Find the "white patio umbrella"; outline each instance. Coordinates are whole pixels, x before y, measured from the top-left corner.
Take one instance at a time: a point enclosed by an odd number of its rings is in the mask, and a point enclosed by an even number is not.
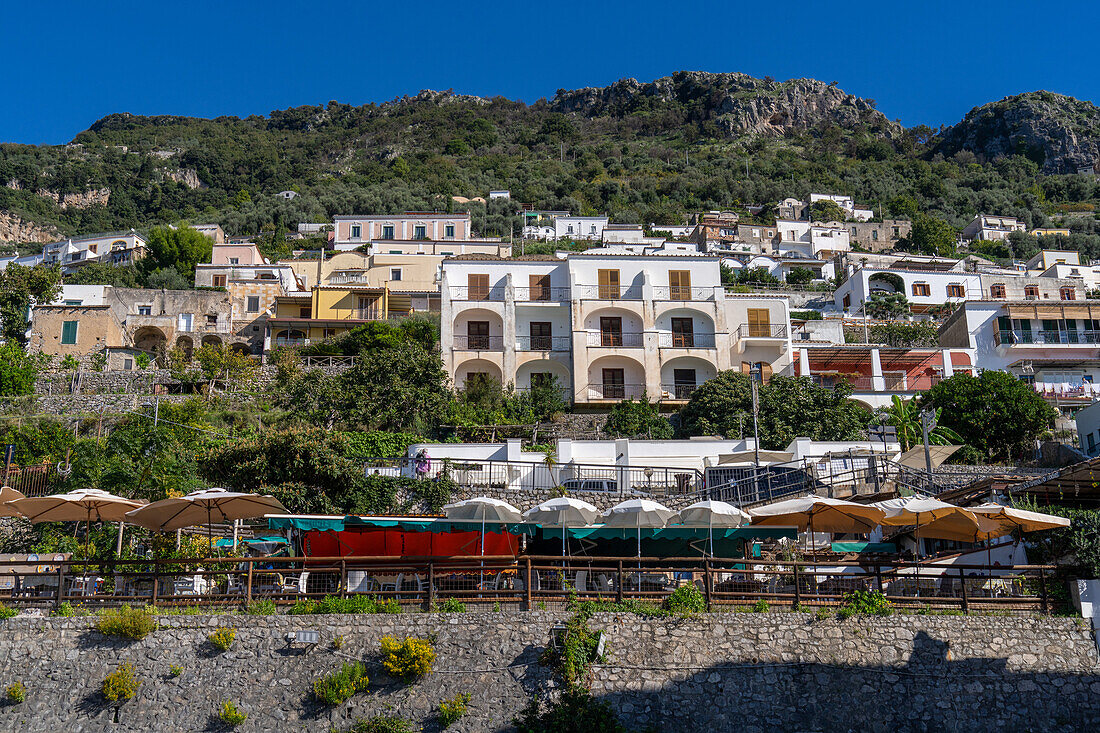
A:
[[[444,512],[447,518],[454,521],[481,522],[481,533],[480,554],[484,556],[485,523],[519,523],[523,521],[523,517],[518,509],[507,502],[489,497],[476,497],[443,506]]]
[[[24,494],[8,486],[0,487],[0,517],[20,517],[24,516],[14,507],[8,506],[8,502],[14,501],[20,499],[25,498]]]
[[[977,526],[977,518],[967,509],[934,499],[917,497],[901,497],[872,503],[868,505],[881,509],[885,515],[881,523],[888,526],[914,526],[918,560],[920,556],[920,533],[922,521],[926,523],[952,516],[956,516],[964,527],[968,522]]]
[[[643,499],[632,499],[620,503],[612,507],[604,513],[604,527],[633,528],[637,530],[637,556],[641,558],[640,537],[640,529],[645,528],[663,528],[676,516],[676,512],[654,501]]]
[[[169,498],[154,502],[126,514],[126,520],[151,530],[165,531],[203,524],[207,524],[211,553],[213,544],[211,527],[213,518],[218,517],[220,521],[254,518],[273,513],[287,513],[286,509],[278,500],[271,496],[228,491],[221,488],[209,488],[192,492],[182,497]]]
[[[733,505],[722,501],[708,500],[694,503],[680,511],[677,517],[672,523],[690,527],[708,527],[708,536],[709,552],[712,557],[714,553],[713,542],[713,530],[714,526],[723,527],[737,527],[750,522],[752,518],[748,513]]]
[[[56,521],[86,521],[88,529],[87,544],[87,551],[90,555],[90,525],[94,516],[97,521],[123,521],[130,510],[146,505],[143,500],[128,499],[95,489],[79,489],[71,492],[43,497],[26,497],[8,501],[4,506],[13,508],[33,523]]]
[[[530,509],[523,514],[524,520],[529,523],[552,527],[562,527],[562,557],[566,557],[566,535],[569,527],[583,527],[594,523],[599,514],[598,508],[593,505],[583,501],[569,497],[558,497],[546,501]]]

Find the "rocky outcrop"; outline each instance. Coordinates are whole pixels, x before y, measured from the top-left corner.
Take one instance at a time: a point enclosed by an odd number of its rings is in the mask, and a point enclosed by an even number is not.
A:
[[[194,169],[167,169],[162,172],[165,178],[176,182],[181,183],[191,189],[195,189],[206,188],[206,184],[201,181],[197,173]]]
[[[97,205],[106,206],[111,192],[109,188],[102,188],[76,193],[59,194],[50,190],[40,189],[36,193],[40,196],[50,199],[63,209],[74,208],[82,209]]]
[[[13,213],[0,210],[0,242],[16,244],[27,243],[46,243],[56,241],[62,236],[55,227],[47,225],[41,225],[25,220]]]
[[[742,73],[679,72],[645,84],[631,78],[600,88],[586,88],[570,91],[560,90],[549,104],[558,112],[579,114],[587,117],[622,116],[662,106],[679,107],[690,122],[710,120],[729,135],[780,136],[791,131],[803,131],[830,125],[849,127],[862,125],[887,137],[901,135],[902,127],[888,119],[874,108],[874,102],[848,94],[834,85],[810,79],[799,79],[782,82],[766,79],[758,79]]]
[[[949,156],[967,150],[983,160],[994,160],[1003,156],[1024,155],[1039,164],[1043,172],[1048,174],[1073,173],[1095,167],[1100,169],[1100,110],[1092,103],[1045,91],[1039,91],[1009,97],[973,109],[959,122],[941,134],[935,148],[938,152]]]

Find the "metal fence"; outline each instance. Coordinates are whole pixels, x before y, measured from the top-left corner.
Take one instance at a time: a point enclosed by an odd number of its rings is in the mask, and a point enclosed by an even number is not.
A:
[[[565,603],[575,598],[614,601],[637,599],[659,603],[683,585],[696,585],[710,608],[764,603],[795,608],[845,605],[854,591],[879,591],[894,607],[1016,611],[1048,613],[1055,609],[1051,594],[1054,566],[1004,566],[952,565],[889,561],[867,563],[795,560],[786,561],[689,557],[655,558],[525,556],[518,558],[493,556],[481,558],[373,557],[215,558],[115,561],[102,564],[71,560],[31,566],[19,561],[0,561],[0,599],[16,607],[56,607],[65,601],[89,607],[142,603],[157,606],[202,605],[244,606],[259,599],[285,604],[324,597],[362,595],[428,609],[447,597],[471,604],[506,603],[531,610],[545,603]]]
[[[29,497],[39,497],[49,495],[59,476],[56,463],[44,463],[27,466],[20,466],[13,464],[3,469],[3,485],[10,487]]]

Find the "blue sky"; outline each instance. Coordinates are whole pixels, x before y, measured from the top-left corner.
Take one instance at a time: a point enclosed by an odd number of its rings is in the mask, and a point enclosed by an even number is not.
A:
[[[428,88],[533,101],[563,88],[604,85],[625,76],[647,81],[678,70],[737,71],[780,79],[808,77],[837,82],[845,91],[877,100],[880,111],[906,125],[953,123],[974,106],[1015,93],[1042,88],[1100,102],[1100,79],[1093,42],[1100,2],[941,1],[893,2],[668,2],[447,2],[253,1],[33,2],[8,1],[0,12],[5,27],[0,97],[0,142],[63,143],[109,112],[206,116],[264,114],[274,109],[336,100],[356,104],[386,100]]]

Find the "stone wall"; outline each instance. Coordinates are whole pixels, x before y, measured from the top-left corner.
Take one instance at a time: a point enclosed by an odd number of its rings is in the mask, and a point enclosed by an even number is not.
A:
[[[123,643],[94,632],[86,619],[14,618],[0,622],[0,682],[22,681],[27,687],[27,702],[0,708],[0,729],[16,731],[185,731],[219,729],[214,712],[228,698],[249,713],[241,731],[321,730],[348,726],[357,716],[399,714],[425,730],[439,730],[432,713],[439,700],[470,691],[470,712],[450,731],[508,731],[511,719],[533,694],[553,695],[556,685],[551,671],[538,663],[554,625],[565,620],[564,613],[506,611],[495,613],[285,617],[162,617],[160,629],[139,642]],[[592,670],[592,694],[609,702],[628,726],[666,731],[783,730],[1088,730],[1100,725],[1100,669],[1091,633],[1072,619],[1049,618],[904,616],[818,620],[809,614],[709,614],[684,618],[648,619],[628,614],[596,614],[588,624],[605,634],[606,658]],[[377,660],[380,637],[433,637],[437,658],[434,673],[409,686],[387,678]],[[320,707],[309,698],[312,681],[348,660],[365,660],[371,678],[369,689],[336,708]],[[133,664],[142,683],[136,698],[119,706],[107,706],[98,692],[104,676],[126,661]],[[216,654],[205,638],[217,626],[235,626],[238,636],[229,652]],[[287,644],[286,632],[299,629],[319,630],[320,644]],[[178,679],[168,675],[171,664],[184,668]],[[331,642],[339,635],[344,643],[338,651]]]

